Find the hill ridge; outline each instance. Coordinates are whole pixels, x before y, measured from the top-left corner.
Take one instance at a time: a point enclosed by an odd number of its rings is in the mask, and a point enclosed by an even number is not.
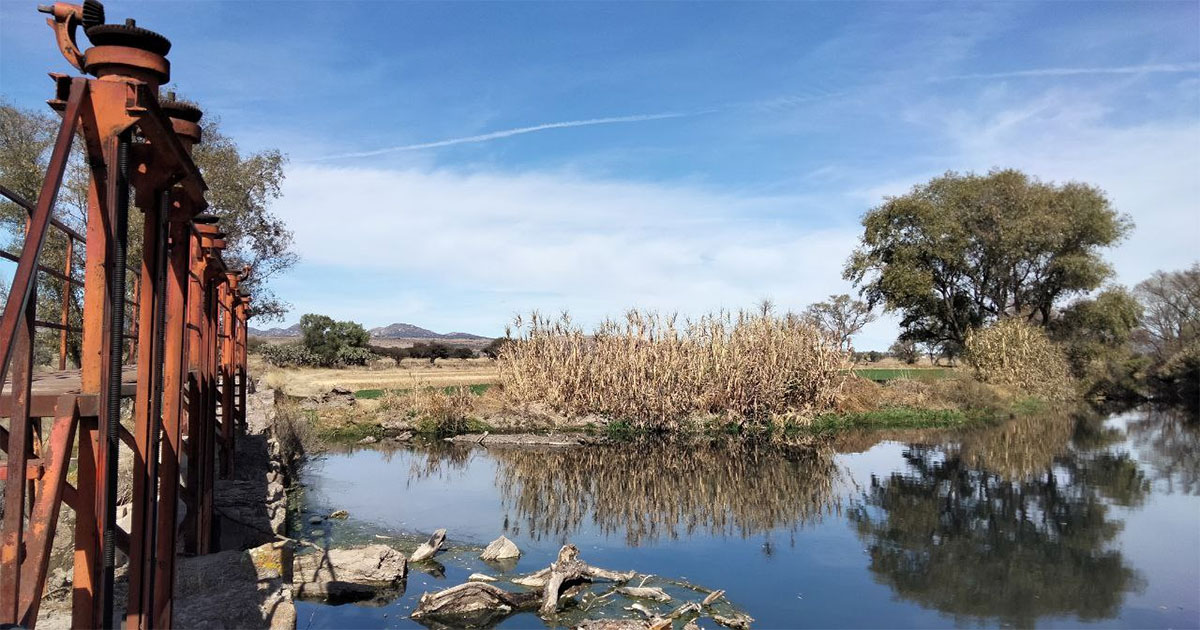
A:
[[[368,330],[370,337],[378,339],[440,339],[444,340],[457,339],[484,340],[488,337],[457,331],[442,334],[412,324],[401,322],[397,322],[385,326],[372,328]],[[266,329],[249,328],[248,332],[250,336],[259,337],[290,338],[301,336],[300,324],[295,324],[286,328],[274,327]]]

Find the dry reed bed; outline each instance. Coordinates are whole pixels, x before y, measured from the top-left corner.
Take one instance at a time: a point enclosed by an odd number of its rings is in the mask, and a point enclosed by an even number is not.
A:
[[[589,336],[566,315],[551,320],[536,313],[515,322],[517,337],[500,352],[498,366],[507,402],[518,407],[541,404],[567,416],[600,415],[644,428],[673,430],[687,419],[702,416],[717,416],[740,425],[767,425],[783,417],[807,417],[832,408],[849,366],[848,358],[829,338],[794,314],[776,316],[766,311],[710,314],[695,320],[680,320],[675,316],[631,309],[622,321],[605,320]]]
[[[1006,318],[971,333],[966,340],[965,355],[980,381],[1014,388],[1019,391],[1052,399],[1072,397],[1073,387],[1068,362],[1061,348],[1047,337],[1043,329],[1020,318]]]

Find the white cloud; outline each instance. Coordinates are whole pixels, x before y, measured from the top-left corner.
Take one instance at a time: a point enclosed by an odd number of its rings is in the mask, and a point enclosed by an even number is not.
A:
[[[1098,91],[1056,89],[1018,105],[953,112],[928,111],[933,120],[942,120],[953,151],[944,169],[985,171],[993,167],[1015,167],[1046,180],[1087,182],[1106,190],[1115,208],[1131,216],[1137,226],[1130,238],[1110,253],[1121,283],[1134,284],[1155,270],[1181,268],[1200,258],[1200,121],[1193,116],[1121,123],[1113,121],[1111,101]]]
[[[348,282],[369,283],[353,274],[387,278],[394,291],[420,284],[427,296],[404,298],[401,303],[435,305],[420,320],[441,328],[481,327],[494,333],[514,311],[539,308],[553,312],[568,307],[581,321],[592,322],[604,315],[617,315],[632,305],[695,313],[709,309],[748,307],[769,296],[784,308],[796,308],[847,288],[839,271],[858,234],[855,224],[828,230],[808,230],[799,222],[783,225],[754,221],[754,215],[800,210],[794,198],[744,198],[691,188],[590,179],[567,173],[462,173],[445,170],[375,170],[305,165],[290,170],[279,210],[296,232],[297,246],[309,264],[344,268]],[[395,315],[382,308],[367,323],[384,323]],[[381,304],[399,299],[364,285]],[[464,302],[476,304],[470,313],[458,312]]]
[[[346,284],[365,295],[330,306],[372,325],[403,319],[437,328],[497,333],[513,312],[537,308],[551,312],[569,308],[585,324],[635,305],[693,314],[710,309],[747,307],[766,296],[794,310],[829,294],[851,291],[840,271],[859,234],[857,219],[862,210],[947,170],[984,172],[993,167],[1014,167],[1051,181],[1079,180],[1100,186],[1138,225],[1132,237],[1110,253],[1121,282],[1132,285],[1155,270],[1181,268],[1200,257],[1200,123],[1194,115],[1134,116],[1123,102],[1130,86],[1108,84],[1098,89],[1055,89],[1032,95],[996,85],[968,99],[930,100],[898,113],[897,125],[932,138],[931,149],[876,164],[870,157],[844,165],[855,177],[826,182],[802,181],[803,190],[789,196],[755,196],[682,184],[633,182],[593,177],[573,172],[502,172],[403,167],[390,170],[304,164],[290,170],[279,209],[296,231],[298,248],[309,264],[345,270]],[[896,334],[896,319],[888,317],[868,327],[855,343],[859,348],[886,348]],[[902,177],[881,181],[881,172],[904,172]],[[310,304],[297,294],[297,306]]]

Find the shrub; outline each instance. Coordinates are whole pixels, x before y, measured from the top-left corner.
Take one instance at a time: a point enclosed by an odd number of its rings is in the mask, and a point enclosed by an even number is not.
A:
[[[700,415],[719,415],[738,426],[769,424],[775,416],[810,414],[830,409],[847,374],[847,355],[814,327],[791,313],[780,318],[767,313],[715,314],[679,325],[675,316],[631,310],[623,322],[606,320],[589,336],[566,316],[553,321],[533,313],[525,327],[519,318],[515,325],[524,332],[501,348],[498,363],[504,394],[512,404],[541,404],[568,415],[596,414],[629,422],[638,428],[661,430],[678,428],[681,420]]]
[[[487,428],[472,416],[475,406],[475,398],[469,387],[461,386],[441,388],[421,385],[401,392],[387,391],[379,399],[379,407],[381,411],[394,412],[401,411],[410,415],[418,432],[438,437],[449,436]]]
[[[369,345],[368,348],[374,354],[383,357],[391,359],[397,364],[403,359],[411,356],[408,348],[377,346],[379,345]]]
[[[316,438],[314,428],[313,412],[304,410],[295,402],[288,401],[278,403],[275,408],[274,431],[280,447],[280,452],[285,464],[291,466],[300,460],[306,452],[313,450]]]
[[[488,345],[481,349],[481,354],[491,359],[497,359],[503,347],[512,341],[509,337],[500,337],[492,340]]]
[[[374,357],[370,350],[364,347],[340,347],[335,354],[334,364],[342,366],[359,366],[364,365]]]
[[[268,364],[279,367],[297,367],[318,365],[318,358],[299,342],[280,344],[267,344],[262,347],[261,352],[263,358]]]
[[[1200,341],[1193,341],[1168,357],[1163,363],[1154,367],[1150,380],[1151,385],[1155,390],[1156,397],[1169,401],[1182,404],[1191,409],[1200,408]]]
[[[398,362],[406,358],[430,359],[431,364],[438,359],[452,358],[465,359],[476,357],[474,351],[464,346],[451,346],[438,342],[418,342],[407,348],[369,346],[370,351],[376,354],[394,359]]]
[[[898,340],[893,343],[889,349],[890,353],[896,358],[910,365],[917,363],[920,353],[916,343],[910,340]]]
[[[1063,351],[1047,337],[1044,330],[1017,318],[1009,318],[972,332],[968,337],[965,347],[967,361],[974,369],[980,381],[1015,388],[1023,392],[1050,398],[1070,394],[1072,382],[1068,363]]]

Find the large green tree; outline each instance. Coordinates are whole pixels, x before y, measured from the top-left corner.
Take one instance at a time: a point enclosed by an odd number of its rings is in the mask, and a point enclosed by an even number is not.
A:
[[[314,356],[316,363],[323,365],[349,365],[362,364],[371,356],[367,347],[370,339],[369,334],[360,323],[349,321],[336,321],[326,315],[312,314],[304,314],[299,321],[302,337],[302,346]]]
[[[1115,210],[1102,190],[1083,183],[1047,183],[1015,170],[994,170],[985,175],[949,173],[913,188],[908,194],[887,198],[863,217],[864,232],[845,269],[845,277],[857,285],[868,303],[901,313],[904,338],[919,342],[939,344],[952,352],[959,350],[970,331],[1001,317],[1021,317],[1044,326],[1053,320],[1061,303],[1099,287],[1113,273],[1100,251],[1121,241],[1133,227],[1130,219]]]

